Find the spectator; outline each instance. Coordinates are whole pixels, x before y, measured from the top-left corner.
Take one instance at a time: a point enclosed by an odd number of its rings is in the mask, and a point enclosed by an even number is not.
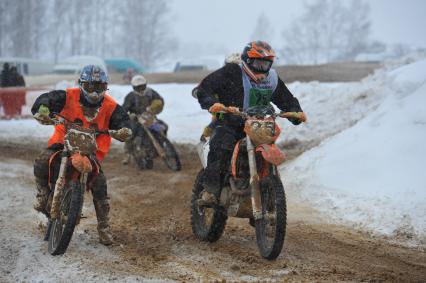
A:
[[[8,64],[7,62],[3,64],[3,69],[1,73],[1,87],[6,87],[11,86],[10,81],[10,73],[9,62]]]
[[[23,76],[17,71],[17,67],[16,66],[12,66],[11,68],[10,66],[10,86],[20,86],[25,87],[25,81]]]

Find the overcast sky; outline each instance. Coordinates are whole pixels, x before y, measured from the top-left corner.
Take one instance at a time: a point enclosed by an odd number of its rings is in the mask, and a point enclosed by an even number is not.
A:
[[[281,35],[281,31],[289,25],[303,10],[303,0],[270,0],[266,1],[252,0],[174,0],[170,2],[172,27],[183,48],[187,48],[189,43],[196,48],[211,46],[212,53],[227,52],[240,51],[248,41],[259,15],[265,12],[273,26],[271,45],[278,49],[284,40]],[[372,32],[372,38],[388,44],[401,42],[418,47],[426,47],[426,0],[369,0],[371,8]]]

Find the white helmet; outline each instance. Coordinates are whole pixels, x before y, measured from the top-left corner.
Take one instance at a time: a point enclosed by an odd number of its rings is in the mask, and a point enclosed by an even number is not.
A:
[[[145,85],[147,84],[147,80],[141,75],[137,75],[133,77],[131,81],[131,85],[134,87],[141,86],[141,85]]]

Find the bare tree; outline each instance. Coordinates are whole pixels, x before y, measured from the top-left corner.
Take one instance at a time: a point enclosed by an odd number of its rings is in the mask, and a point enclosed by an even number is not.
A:
[[[286,43],[282,51],[288,62],[295,63],[316,64],[336,61],[353,60],[358,54],[367,50],[369,43],[370,26],[369,11],[369,5],[361,0],[353,0],[346,6],[343,1],[317,0],[310,4],[305,4],[305,12],[293,22],[291,26],[282,33]]]
[[[65,51],[64,48],[64,42],[66,38],[66,21],[64,20],[67,9],[69,9],[69,5],[67,1],[59,0],[51,0],[51,8],[49,16],[51,20],[51,24],[47,28],[47,32],[49,35],[47,41],[49,45],[47,49],[51,50],[55,63],[57,63],[61,53]]]
[[[166,55],[169,51],[173,49],[174,41],[169,32],[168,19],[168,5],[166,1],[162,0],[147,0],[143,1],[133,0],[129,0],[124,8],[126,15],[123,29],[125,38],[123,39],[125,43],[124,52],[127,56],[132,56],[140,60],[146,68],[153,67],[157,60]]]
[[[268,18],[265,13],[261,13],[263,14],[260,14],[258,18],[257,17],[256,25],[250,37],[250,41],[259,40],[267,41],[268,42],[273,38],[274,30]]]

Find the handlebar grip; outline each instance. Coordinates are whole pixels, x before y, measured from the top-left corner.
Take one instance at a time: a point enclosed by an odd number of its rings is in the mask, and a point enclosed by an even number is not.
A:
[[[280,114],[280,117],[285,118],[295,118],[301,121],[302,122],[306,122],[307,120],[306,114],[303,112],[285,112]]]

